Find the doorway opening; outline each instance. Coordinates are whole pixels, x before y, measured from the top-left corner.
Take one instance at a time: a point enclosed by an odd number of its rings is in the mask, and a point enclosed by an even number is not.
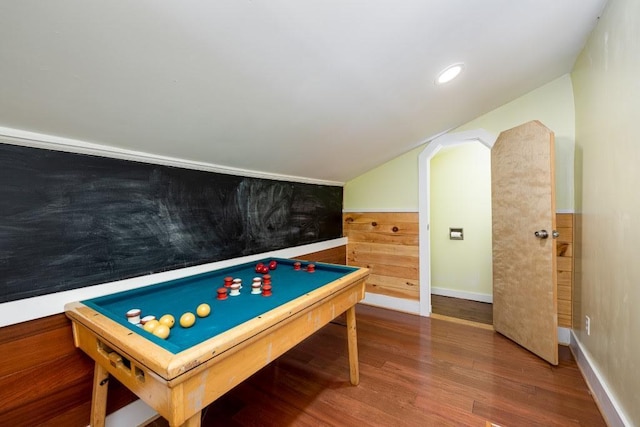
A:
[[[431,284],[432,314],[493,325],[492,253],[491,192],[491,152],[488,147],[476,141],[444,147],[430,159],[430,208]]]
[[[419,194],[420,248],[420,315],[429,316],[434,312],[433,307],[437,305],[439,312],[444,303],[448,307],[452,297],[468,296],[472,294],[458,293],[454,292],[449,295],[438,295],[447,292],[441,292],[443,288],[437,289],[432,299],[434,272],[440,275],[442,271],[433,258],[432,242],[437,245],[436,241],[441,241],[451,239],[452,244],[458,236],[457,229],[462,228],[463,237],[460,241],[464,241],[464,224],[451,224],[445,227],[442,222],[438,223],[437,214],[432,219],[432,197],[431,180],[432,159],[442,151],[446,152],[455,147],[471,143],[480,144],[490,150],[495,142],[496,136],[482,129],[453,134],[446,134],[437,138],[427,145],[419,157]],[[478,255],[479,261],[491,266],[491,251],[489,246],[488,254]],[[466,305],[474,306],[474,301],[457,301]],[[450,249],[456,251],[463,246],[450,245]],[[483,231],[491,234],[490,215],[489,216],[489,227]],[[460,313],[468,309],[456,304]],[[455,197],[453,191],[447,197]],[[490,190],[489,192],[489,213],[490,211]],[[448,262],[455,264],[456,260]]]

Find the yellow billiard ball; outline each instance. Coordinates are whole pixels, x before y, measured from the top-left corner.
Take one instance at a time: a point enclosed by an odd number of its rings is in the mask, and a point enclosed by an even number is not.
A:
[[[151,320],[145,323],[143,327],[144,330],[151,333],[159,324],[158,320],[154,320],[156,319],[152,320]]]
[[[180,318],[180,322],[179,320],[180,325],[184,328],[188,328],[192,326],[195,322],[195,318],[194,314],[190,312],[185,312]]]
[[[159,320],[160,324],[163,324],[171,328],[173,327],[175,323],[175,319],[173,315],[169,314],[164,314]]]
[[[206,317],[210,314],[211,310],[210,306],[205,303],[201,303],[197,308],[196,312],[198,316],[202,318]]]
[[[165,324],[158,324],[154,329],[152,333],[156,336],[162,339],[166,339],[170,334],[170,328]]]

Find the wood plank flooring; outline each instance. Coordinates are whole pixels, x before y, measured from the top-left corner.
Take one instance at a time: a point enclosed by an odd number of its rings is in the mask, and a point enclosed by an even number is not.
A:
[[[358,305],[357,312],[361,383],[354,387],[349,384],[346,332],[343,319],[330,324],[209,406],[203,414],[202,426],[485,426],[488,421],[503,426],[606,426],[567,347],[560,347],[560,364],[555,368],[494,331],[440,320],[421,317],[363,305]],[[165,420],[156,420],[152,426],[167,426]]]
[[[431,296],[432,312],[440,315],[491,325],[493,324],[493,313],[492,304],[475,301],[432,294]]]

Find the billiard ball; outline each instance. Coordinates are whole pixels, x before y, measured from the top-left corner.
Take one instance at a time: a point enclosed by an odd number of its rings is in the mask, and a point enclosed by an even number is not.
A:
[[[261,273],[264,266],[264,264],[262,263],[258,263],[255,268],[256,273]]]
[[[268,266],[270,270],[275,270],[277,267],[277,261],[275,260],[271,260]]]
[[[188,328],[194,325],[196,319],[195,318],[194,314],[190,312],[185,312],[180,318],[180,322],[179,320],[180,325],[184,328]]]
[[[263,265],[261,268],[260,272],[261,274],[265,274],[268,273],[269,269],[270,268],[266,265]]]
[[[153,332],[153,331],[159,324],[158,320],[154,319],[149,321],[148,321],[144,324],[143,329],[148,332]]]
[[[209,305],[205,303],[202,303],[197,307],[196,312],[198,316],[202,318],[206,317],[210,314],[211,310]]]
[[[153,335],[154,335],[162,339],[167,339],[170,334],[170,327],[164,324],[160,324],[152,331]]]
[[[163,324],[172,329],[175,324],[175,319],[173,315],[169,314],[164,314],[159,320],[160,324]]]

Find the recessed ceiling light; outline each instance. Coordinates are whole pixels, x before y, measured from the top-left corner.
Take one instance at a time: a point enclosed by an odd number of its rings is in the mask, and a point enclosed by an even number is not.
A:
[[[464,67],[464,63],[457,63],[449,66],[439,73],[436,79],[435,84],[443,84],[449,82],[454,79],[460,74]]]

